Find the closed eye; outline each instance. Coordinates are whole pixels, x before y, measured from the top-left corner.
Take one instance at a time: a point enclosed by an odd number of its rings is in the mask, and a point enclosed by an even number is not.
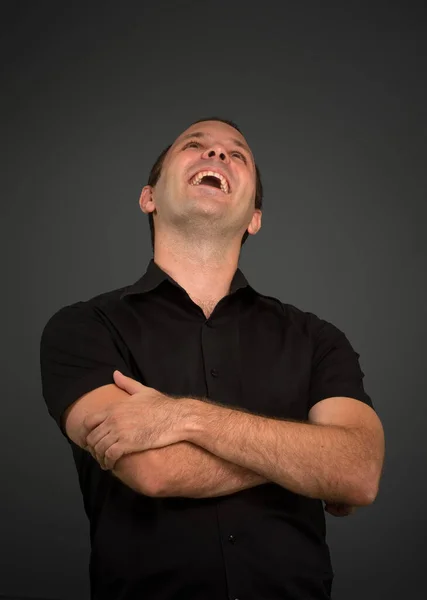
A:
[[[202,146],[203,145],[196,141],[190,141],[184,145],[182,149],[184,150],[190,147],[194,147],[198,148]],[[247,160],[245,155],[238,151],[232,151],[230,156],[237,156],[246,164],[247,164]]]
[[[195,141],[190,141],[192,142],[189,142],[183,146],[183,150],[187,148],[192,146],[195,147],[200,147],[201,145],[200,143]]]
[[[238,151],[233,151],[232,154],[232,156],[236,155],[241,159],[242,159],[245,164],[247,163],[246,157],[241,153]]]

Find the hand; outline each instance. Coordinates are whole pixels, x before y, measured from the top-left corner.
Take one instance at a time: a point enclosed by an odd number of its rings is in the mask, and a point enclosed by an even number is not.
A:
[[[129,398],[113,403],[101,412],[87,416],[84,420],[84,425],[86,429],[86,447],[104,470],[113,469],[116,461],[124,455],[139,451],[163,447],[185,440],[185,419],[188,414],[182,399],[172,398],[129,377],[124,376],[120,371],[114,371],[113,376],[116,385],[130,394]]]
[[[347,516],[352,514],[356,511],[357,507],[346,504],[340,503],[329,503],[325,502],[325,511],[334,516],[340,517]]]

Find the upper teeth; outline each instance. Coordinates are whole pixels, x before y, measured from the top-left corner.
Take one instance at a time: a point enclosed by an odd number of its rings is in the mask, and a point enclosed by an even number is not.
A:
[[[229,187],[228,183],[224,176],[216,172],[212,171],[201,171],[192,178],[190,182],[191,185],[199,185],[204,176],[211,176],[215,177],[219,179],[221,183],[220,188],[224,193],[228,193]]]

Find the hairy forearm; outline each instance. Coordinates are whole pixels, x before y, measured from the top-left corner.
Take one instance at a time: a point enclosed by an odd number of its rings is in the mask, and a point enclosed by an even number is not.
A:
[[[187,439],[224,459],[256,472],[274,482],[298,494],[327,501],[362,506],[370,503],[375,483],[379,449],[373,447],[368,435],[361,431],[340,427],[271,419],[209,404],[204,401],[194,406],[195,418],[191,425]]]
[[[206,498],[227,495],[268,482],[266,478],[250,470],[227,461],[194,444],[185,441],[140,453],[138,459],[142,473],[144,469],[144,461],[150,460],[158,474],[156,483],[152,487],[155,497],[170,497],[177,496],[193,498]]]
[[[188,441],[183,441],[164,447],[135,452],[122,456],[116,463],[112,470],[112,474],[137,493],[153,497],[174,497],[204,498],[228,495],[269,482],[266,478],[250,470],[227,461]]]

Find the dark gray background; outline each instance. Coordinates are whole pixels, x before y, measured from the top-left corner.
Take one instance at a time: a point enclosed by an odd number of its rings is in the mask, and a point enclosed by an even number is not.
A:
[[[341,520],[327,515],[328,537],[335,569],[334,600],[426,598],[426,423],[426,176],[426,21],[421,2],[393,3],[265,2],[202,3],[188,1],[145,3],[90,2],[3,2],[2,24],[3,87],[1,101],[5,178],[1,208],[3,273],[3,407],[0,428],[2,444],[2,493],[0,497],[0,595],[85,600],[88,596],[88,528],[70,450],[48,414],[41,393],[38,357],[40,333],[48,318],[62,306],[132,282],[139,278],[151,257],[148,223],[138,206],[139,192],[158,153],[195,119],[216,114],[237,121],[251,145],[262,172],[265,189],[263,230],[244,245],[240,265],[251,283],[261,291],[312,312],[342,328],[360,355],[366,385],[386,431],[386,462],[380,492],[375,504]]]

